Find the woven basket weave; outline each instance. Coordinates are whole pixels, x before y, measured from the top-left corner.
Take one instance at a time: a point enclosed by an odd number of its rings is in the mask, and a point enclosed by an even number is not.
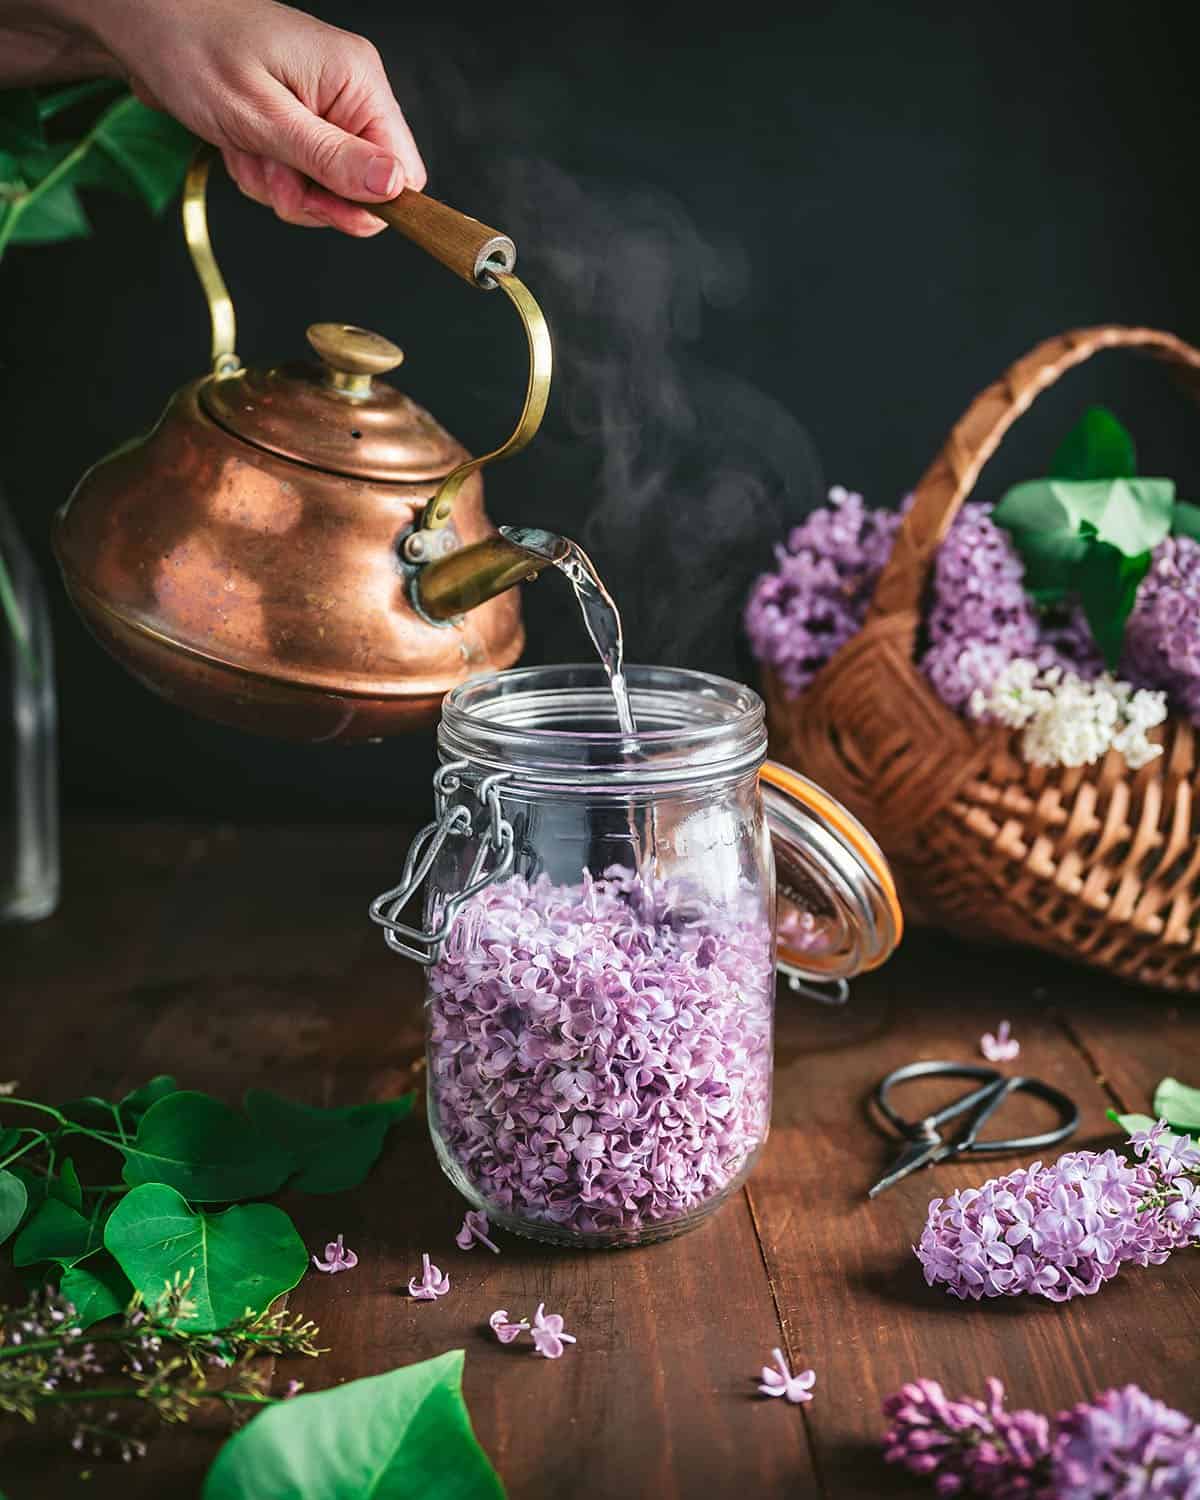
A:
[[[1113,348],[1140,349],[1172,364],[1200,400],[1200,352],[1171,335],[1149,329],[1108,326],[1068,333],[1041,344],[974,400],[921,481],[880,578],[864,628],[829,661],[802,697],[789,699],[770,670],[764,682],[774,754],[839,797],[869,826],[892,861],[906,903],[918,917],[961,934],[1031,944],[1144,984],[1182,992],[1200,990],[1200,783],[1195,732],[1189,722],[1174,716],[1156,733],[1164,754],[1134,773],[1115,750],[1091,768],[1040,768],[1025,763],[1011,731],[969,723],[941,702],[914,662],[923,596],[936,549],[1006,430],[1044,388],[1097,352]]]

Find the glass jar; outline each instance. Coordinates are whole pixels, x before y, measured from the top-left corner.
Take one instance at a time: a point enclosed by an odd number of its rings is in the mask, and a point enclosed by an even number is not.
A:
[[[505,1229],[554,1243],[588,1247],[634,1244],[674,1235],[696,1224],[742,1183],[766,1139],[770,1113],[776,949],[776,846],[788,900],[787,962],[801,975],[837,979],[883,961],[899,937],[899,910],[884,857],[863,828],[803,778],[765,764],[763,703],[745,686],[690,670],[632,667],[626,676],[639,733],[633,742],[621,733],[606,678],[597,665],[512,670],[468,681],[445,698],[438,735],[437,816],[414,840],[400,884],[370,909],[392,948],[427,965],[428,1108],[432,1137],[443,1169],[472,1205]],[[401,922],[402,908],[426,880],[423,928]]]
[[[34,921],[50,915],[58,903],[60,876],[56,734],[57,717],[51,630],[46,597],[35,566],[0,495],[0,921]]]

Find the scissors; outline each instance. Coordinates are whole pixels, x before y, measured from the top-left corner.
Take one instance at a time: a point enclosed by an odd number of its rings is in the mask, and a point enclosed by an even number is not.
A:
[[[1007,1076],[985,1066],[939,1061],[913,1063],[890,1072],[876,1087],[873,1100],[884,1117],[898,1130],[906,1142],[890,1171],[868,1191],[871,1199],[917,1169],[965,1153],[996,1153],[1035,1150],[1062,1142],[1079,1126],[1078,1108],[1067,1095],[1040,1080],[1022,1076]],[[1051,1131],[1019,1138],[978,1140],[979,1129],[1012,1093],[1027,1092],[1051,1104],[1059,1111],[1060,1125]],[[977,1082],[981,1085],[920,1122],[911,1122],[900,1116],[888,1101],[892,1088],[915,1079],[929,1077],[959,1077]],[[968,1116],[964,1127],[954,1140],[945,1140],[937,1127],[962,1115]]]

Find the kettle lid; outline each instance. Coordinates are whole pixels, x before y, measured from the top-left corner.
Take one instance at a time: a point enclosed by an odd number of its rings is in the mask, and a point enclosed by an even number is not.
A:
[[[309,326],[306,337],[322,363],[294,362],[266,368],[242,370],[205,381],[198,394],[204,412],[226,430],[256,446],[320,470],[369,480],[404,483],[440,479],[461,460],[462,448],[425,409],[379,377],[398,366],[405,357],[397,345],[377,334],[348,324],[320,323]]]

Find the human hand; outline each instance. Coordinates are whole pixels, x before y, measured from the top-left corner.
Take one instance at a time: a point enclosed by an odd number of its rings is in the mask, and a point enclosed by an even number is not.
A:
[[[385,228],[381,220],[346,201],[379,202],[426,183],[426,168],[372,43],[272,0],[187,0],[181,5],[146,4],[144,0],[45,0],[44,5],[24,2],[17,11],[38,10],[109,57],[144,102],[169,113],[221,151],[231,176],[246,195],[270,207],[286,222],[313,227],[331,225],[352,235],[369,236]]]

